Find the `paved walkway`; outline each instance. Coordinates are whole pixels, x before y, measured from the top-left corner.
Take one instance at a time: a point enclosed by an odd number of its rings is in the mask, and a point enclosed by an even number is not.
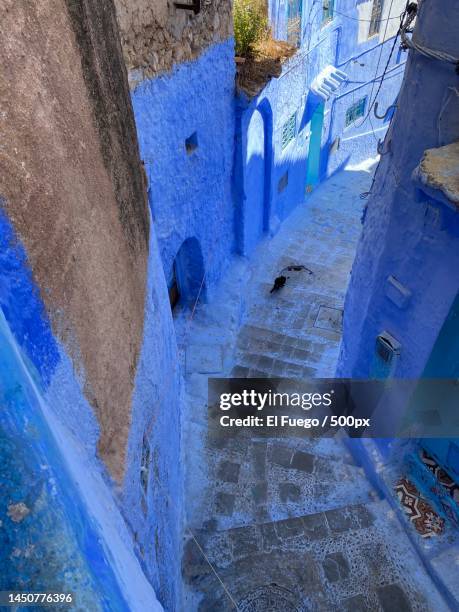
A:
[[[183,574],[186,587],[187,611],[212,612],[238,609],[248,612],[323,610],[403,612],[410,610],[437,611],[445,609],[386,502],[379,500],[340,438],[256,438],[249,433],[239,433],[222,440],[208,435],[207,378],[213,376],[310,378],[334,376],[340,341],[343,303],[361,224],[362,201],[358,195],[370,187],[371,171],[344,171],[320,186],[304,205],[295,210],[274,238],[264,241],[249,263],[240,259],[221,283],[218,294],[198,310],[187,335],[179,330],[186,353],[186,385],[188,412],[184,417],[184,464],[187,468],[186,483],[187,520],[194,537],[186,542],[183,560]],[[288,276],[285,287],[271,295],[272,280],[291,264],[308,268],[284,273]]]

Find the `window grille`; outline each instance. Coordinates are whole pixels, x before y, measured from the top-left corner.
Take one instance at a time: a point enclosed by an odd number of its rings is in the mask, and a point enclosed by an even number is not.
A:
[[[323,0],[322,7],[323,5],[322,23],[324,23],[328,22],[332,20],[334,16],[334,1],[336,0]]]
[[[384,0],[373,0],[372,10],[368,36],[370,37],[374,35],[379,33],[380,29],[383,9],[384,4]]]
[[[301,24],[302,4],[302,0],[289,0],[288,5],[287,32],[287,40],[290,44],[294,46],[299,47],[301,43]]]
[[[283,151],[288,145],[288,144],[295,138],[296,134],[297,114],[295,111],[284,124],[282,128],[282,140],[281,138],[282,146]]]
[[[345,123],[346,127],[353,123],[357,119],[364,116],[367,98],[366,96],[365,96],[349,107],[346,112],[346,118]]]

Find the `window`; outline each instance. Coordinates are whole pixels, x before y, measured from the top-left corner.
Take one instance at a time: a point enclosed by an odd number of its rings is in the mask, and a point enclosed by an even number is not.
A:
[[[381,24],[382,12],[383,10],[384,0],[373,0],[372,10],[368,36],[370,37],[379,33]]]
[[[347,109],[346,114],[345,125],[346,127],[350,125],[357,119],[364,116],[367,98],[366,96],[365,96],[352,105]]]
[[[143,436],[142,447],[141,461],[140,474],[140,480],[142,488],[146,495],[148,488],[149,477],[150,461],[150,447],[147,439],[145,435]]]
[[[190,154],[198,148],[198,141],[197,132],[195,132],[189,136],[185,141],[185,148],[187,153]]]
[[[322,19],[322,23],[326,23],[332,20],[334,15],[334,1],[336,0],[323,0],[322,4],[323,8]]]
[[[299,47],[301,43],[301,24],[302,4],[302,0],[289,0],[288,3],[287,34],[287,40],[290,44],[294,46]]]
[[[296,133],[297,114],[295,111],[284,124],[282,128],[282,137],[281,141],[282,145],[282,150],[284,150],[287,146],[295,137]]]
[[[286,188],[288,184],[288,172],[289,171],[285,172],[279,180],[278,183],[278,194],[282,193]]]

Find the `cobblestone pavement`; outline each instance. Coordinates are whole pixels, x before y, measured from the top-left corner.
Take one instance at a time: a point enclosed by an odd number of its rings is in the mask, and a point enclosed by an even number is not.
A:
[[[178,337],[185,350],[186,385],[188,412],[184,417],[184,463],[187,467],[186,491],[187,519],[192,535],[185,542],[183,561],[186,610],[208,612],[237,609],[245,611],[372,611],[394,612],[440,610],[446,609],[386,502],[377,498],[360,467],[356,466],[341,437],[261,438],[247,432],[216,439],[208,434],[207,381],[209,376],[312,378],[334,376],[339,348],[344,297],[361,226],[362,201],[358,194],[369,189],[370,171],[342,171],[318,188],[305,204],[296,209],[274,237],[263,241],[251,261],[237,260],[214,296],[198,309],[187,338],[178,326]],[[290,265],[305,266],[301,270],[283,272],[288,277],[285,287],[271,295],[272,280]]]

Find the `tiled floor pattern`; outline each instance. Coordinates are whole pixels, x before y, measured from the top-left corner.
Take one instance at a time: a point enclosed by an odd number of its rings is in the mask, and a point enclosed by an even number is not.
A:
[[[304,611],[400,612],[446,610],[388,507],[378,500],[360,468],[355,465],[342,440],[307,437],[282,439],[254,437],[245,432],[218,439],[208,435],[207,406],[207,376],[311,378],[334,376],[339,348],[344,297],[360,228],[361,201],[358,194],[368,189],[372,174],[364,172],[342,172],[323,185],[283,225],[276,237],[262,243],[247,267],[242,264],[224,279],[218,296],[197,312],[188,342],[186,386],[189,410],[184,431],[185,463],[188,467],[187,491],[189,524],[196,539],[187,540],[183,560],[187,611],[216,612],[237,609],[247,612]],[[305,266],[310,270],[289,271],[285,287],[271,295],[272,280],[290,264]]]
[[[402,478],[394,487],[401,505],[418,533],[425,538],[441,534],[444,529],[444,521],[434,510],[427,501],[423,499],[415,485],[405,478]]]
[[[421,459],[424,464],[435,476],[439,484],[446,490],[448,494],[456,504],[459,504],[459,485],[452,480],[451,478],[425,450],[421,450]]]

